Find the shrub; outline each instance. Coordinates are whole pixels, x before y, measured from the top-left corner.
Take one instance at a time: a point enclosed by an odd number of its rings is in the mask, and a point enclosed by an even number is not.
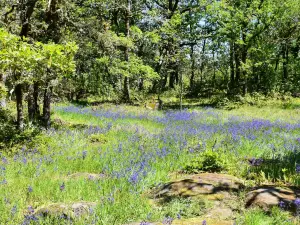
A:
[[[216,152],[210,150],[202,153],[197,157],[194,159],[184,167],[184,172],[189,173],[198,173],[203,171],[206,172],[219,172],[225,169],[226,168],[226,164],[219,154]]]

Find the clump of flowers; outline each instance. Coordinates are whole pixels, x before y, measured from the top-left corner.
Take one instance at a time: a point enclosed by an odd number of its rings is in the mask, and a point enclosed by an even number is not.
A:
[[[170,217],[166,217],[163,221],[162,223],[166,225],[171,225],[174,219]]]
[[[296,170],[295,168],[296,172],[297,173],[299,174],[300,172],[300,164],[296,164]]]
[[[300,214],[300,198],[296,198],[294,201],[294,203],[296,207],[296,215],[299,216]]]
[[[248,160],[251,166],[258,166],[263,165],[261,164],[265,161],[261,158],[256,158],[258,159],[254,158],[252,158]]]

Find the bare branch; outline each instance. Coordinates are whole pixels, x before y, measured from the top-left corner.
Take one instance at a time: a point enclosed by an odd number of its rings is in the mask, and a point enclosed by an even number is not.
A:
[[[15,9],[15,8],[19,6],[16,4],[15,4],[11,6],[13,7],[7,12],[2,15],[3,18],[4,16],[4,22],[7,23],[7,19],[8,15],[12,13]]]
[[[160,3],[159,2],[158,0],[153,0],[156,4],[162,8],[167,10],[167,7]]]

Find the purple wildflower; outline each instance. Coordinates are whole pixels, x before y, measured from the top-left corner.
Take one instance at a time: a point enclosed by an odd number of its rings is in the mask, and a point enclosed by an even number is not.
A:
[[[202,225],[207,225],[207,224],[206,220],[203,220]]]
[[[32,214],[33,212],[34,214],[34,210],[32,206],[29,206],[28,209],[28,213]]]
[[[87,151],[85,149],[82,153],[82,158],[85,159],[87,155]]]
[[[13,217],[17,212],[17,206],[15,204],[11,210],[11,213]]]
[[[162,223],[166,225],[171,225],[173,221],[173,218],[169,217],[166,217],[163,221]]]
[[[281,201],[279,203],[279,207],[282,209],[284,209],[286,206],[285,202]]]
[[[65,190],[65,183],[63,182],[60,186],[60,190],[63,191]]]
[[[3,163],[6,164],[8,163],[8,161],[6,157],[3,157],[2,160]]]
[[[29,193],[33,192],[33,190],[32,186],[30,186],[29,185],[28,190]]]
[[[129,180],[131,182],[129,183],[136,184],[138,181],[138,176],[139,176],[138,172],[134,172],[131,176]]]
[[[295,168],[296,172],[296,173],[300,173],[300,164],[296,164],[296,170]]]
[[[263,162],[264,160],[261,158],[255,159],[257,158],[252,158],[248,160],[251,166],[260,166]]]
[[[1,184],[6,185],[7,184],[7,180],[5,178],[1,183]]]
[[[5,197],[4,200],[5,204],[10,204],[10,200],[9,199]]]
[[[294,201],[294,205],[295,204],[297,208],[300,208],[300,198],[296,198]]]
[[[27,161],[26,157],[23,157],[22,162],[25,164],[27,164]]]

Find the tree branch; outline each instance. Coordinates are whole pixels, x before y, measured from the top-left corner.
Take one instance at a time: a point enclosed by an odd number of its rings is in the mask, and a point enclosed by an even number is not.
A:
[[[174,5],[172,9],[173,13],[174,12],[176,11],[178,6],[179,0],[176,0]]]
[[[160,3],[159,2],[158,0],[153,0],[156,4],[162,8],[167,10],[167,7]]]
[[[12,13],[18,5],[16,4],[12,5],[12,8],[7,12],[2,15],[4,18],[4,22],[7,23],[7,19],[8,15]]]

